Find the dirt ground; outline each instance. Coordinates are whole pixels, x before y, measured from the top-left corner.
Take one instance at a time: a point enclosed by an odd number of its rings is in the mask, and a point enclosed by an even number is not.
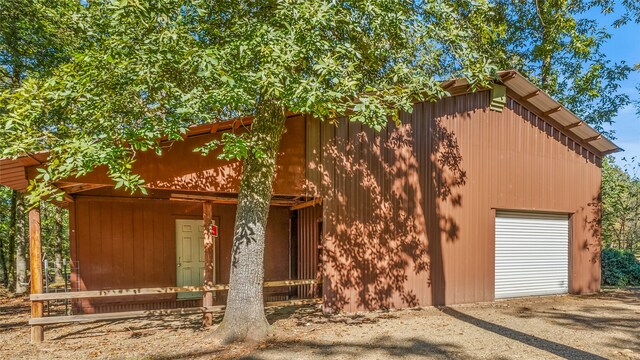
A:
[[[528,298],[442,308],[426,308],[324,317],[316,306],[308,307],[269,309],[268,317],[274,328],[274,335],[263,344],[219,346],[211,340],[211,331],[200,329],[200,315],[154,319],[53,326],[46,328],[45,342],[38,346],[29,344],[28,301],[21,298],[0,297],[0,358],[5,359],[207,359],[211,358],[278,359],[348,359],[352,358],[383,359],[395,358],[532,359],[566,358],[573,359],[640,359],[640,289],[626,290],[609,290],[594,296],[560,296]]]

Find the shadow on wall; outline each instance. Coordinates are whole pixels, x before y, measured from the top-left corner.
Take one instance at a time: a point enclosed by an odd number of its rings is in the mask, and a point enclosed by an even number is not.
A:
[[[601,276],[599,270],[601,265],[602,235],[601,221],[602,215],[602,201],[600,190],[597,196],[593,197],[591,201],[585,206],[580,207],[578,211],[574,216],[578,216],[579,220],[582,224],[581,234],[573,234],[573,255],[579,257],[588,257],[583,261],[591,264],[598,269],[594,271],[573,271],[573,282],[571,286],[570,292],[574,294],[588,294],[596,292],[600,290]]]
[[[171,169],[165,171],[166,174],[173,176],[149,182],[149,187],[168,189],[185,189],[193,191],[237,192],[239,184],[239,175],[243,167],[240,162],[230,162],[226,164],[208,169],[193,172],[183,171],[179,173],[175,172]]]
[[[323,251],[325,303],[333,310],[345,309],[350,310],[407,307],[444,303],[446,285],[443,270],[442,241],[452,242],[459,239],[459,227],[452,217],[444,214],[443,207],[453,208],[462,206],[462,197],[457,191],[467,180],[455,134],[445,128],[438,118],[427,122],[421,117],[403,114],[401,126],[390,125],[379,133],[356,123],[341,121],[338,126],[324,125],[324,136],[328,136],[324,150],[322,164],[311,164],[310,170],[320,172],[325,206],[325,235]]]

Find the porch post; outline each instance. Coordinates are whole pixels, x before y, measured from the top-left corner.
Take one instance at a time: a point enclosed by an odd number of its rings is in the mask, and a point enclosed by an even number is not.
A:
[[[43,292],[42,256],[40,216],[40,211],[39,206],[32,208],[29,212],[29,230],[30,252],[30,270],[31,274],[30,289],[31,294],[39,294]],[[31,328],[31,343],[41,343],[44,339],[44,326],[40,325],[33,325]],[[43,303],[40,301],[31,301],[31,318],[43,317]]]
[[[212,233],[213,217],[213,202],[203,202],[203,209],[204,231],[204,258],[205,262],[204,271],[204,286],[213,286],[214,258],[214,238]],[[210,291],[205,291],[203,297],[203,307],[213,306],[213,293]],[[213,314],[205,310],[202,323],[204,327],[213,326]]]

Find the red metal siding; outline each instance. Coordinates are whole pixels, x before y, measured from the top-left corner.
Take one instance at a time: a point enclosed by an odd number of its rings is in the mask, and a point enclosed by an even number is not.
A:
[[[115,199],[78,196],[74,205],[75,210],[70,227],[75,236],[72,240],[72,262],[80,267],[78,274],[73,274],[72,279],[79,278],[80,290],[119,289],[176,286],[176,259],[175,220],[183,218],[202,219],[202,203],[186,203],[162,200]],[[287,259],[289,208],[272,207],[268,221],[265,255],[265,280],[277,280],[288,279],[288,263],[282,259]],[[175,294],[84,300],[78,304],[84,312],[102,312],[141,309],[150,309],[193,306],[197,305],[198,301],[175,301]],[[216,252],[216,274],[218,283],[228,283],[231,263],[231,248],[236,206],[214,204],[213,213],[219,224],[218,248]],[[267,299],[287,290],[275,288],[265,292]],[[225,294],[221,292],[217,298],[218,303],[224,302]]]
[[[158,156],[151,151],[137,153],[133,171],[145,180],[145,185],[150,189],[162,189],[192,191],[237,193],[239,189],[239,183],[241,171],[241,163],[235,160],[231,161],[222,160],[217,157],[223,149],[218,148],[205,157],[193,150],[212,140],[221,138],[222,132],[213,134],[204,134],[167,144],[162,156]],[[280,195],[303,195],[305,180],[305,121],[303,116],[297,116],[286,120],[287,130],[283,135],[276,165],[276,173],[273,192]],[[113,181],[109,179],[103,166],[86,175],[68,180],[79,183],[103,184],[114,185]],[[36,166],[28,168],[29,177],[33,178],[38,174]],[[246,131],[241,128],[234,131],[240,133]]]
[[[297,279],[316,279],[320,280],[319,258],[321,246],[320,234],[322,215],[322,206],[318,205],[298,210],[297,227],[298,236],[297,237]],[[302,298],[310,298],[320,296],[320,289],[313,285],[299,286],[298,296]]]
[[[494,209],[521,209],[573,213],[572,243],[570,271],[570,292],[586,293],[598,290],[600,278],[599,261],[598,202],[601,178],[598,158],[581,147],[536,114],[510,99],[503,113],[488,111],[489,93],[485,92],[450,97],[438,102],[416,104],[412,114],[403,114],[400,127],[391,124],[379,133],[342,119],[337,126],[325,123],[316,135],[323,147],[321,154],[312,159],[307,178],[320,188],[324,199],[325,266],[324,287],[325,305],[329,308],[353,311],[368,309],[462,303],[494,300]],[[307,159],[314,150],[307,149]]]

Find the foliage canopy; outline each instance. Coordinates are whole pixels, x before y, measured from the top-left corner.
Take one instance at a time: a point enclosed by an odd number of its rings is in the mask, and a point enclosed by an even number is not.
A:
[[[85,174],[100,165],[105,165],[116,184],[134,191],[144,183],[132,170],[136,152],[150,150],[162,153],[160,139],[179,140],[189,126],[253,114],[258,102],[269,98],[292,112],[310,113],[320,118],[330,118],[351,111],[351,121],[359,121],[378,129],[399,110],[409,110],[416,99],[436,99],[446,94],[438,84],[443,79],[465,76],[474,86],[483,84],[495,69],[484,56],[494,34],[487,20],[491,10],[487,2],[462,0],[453,2],[376,0],[372,1],[306,1],[292,0],[248,1],[124,1],[90,1],[76,10],[68,23],[63,24],[73,37],[69,60],[56,68],[49,77],[27,79],[18,90],[4,92],[0,97],[0,106],[8,111],[1,115],[0,136],[7,140],[1,156],[17,156],[27,152],[50,151],[50,164],[33,186],[35,198],[52,194],[51,182],[66,177]],[[257,151],[246,136],[229,134],[222,143],[207,144],[202,150],[206,153],[212,146],[224,145],[227,156],[243,157],[242,147]]]
[[[508,0],[493,0],[495,7],[494,28],[501,29],[502,36],[498,37],[495,47],[498,51],[496,58],[500,67],[517,69],[553,97],[599,131],[611,136],[615,134],[606,131],[606,125],[611,124],[619,110],[630,103],[629,95],[621,91],[620,82],[627,78],[632,69],[630,65],[624,62],[615,63],[610,60],[601,47],[611,38],[610,30],[596,20],[589,16],[589,12],[601,12],[609,15],[616,27],[640,19],[637,2],[623,0],[619,4],[621,10],[613,15],[615,2],[594,0],[571,1],[567,0],[514,1]]]

